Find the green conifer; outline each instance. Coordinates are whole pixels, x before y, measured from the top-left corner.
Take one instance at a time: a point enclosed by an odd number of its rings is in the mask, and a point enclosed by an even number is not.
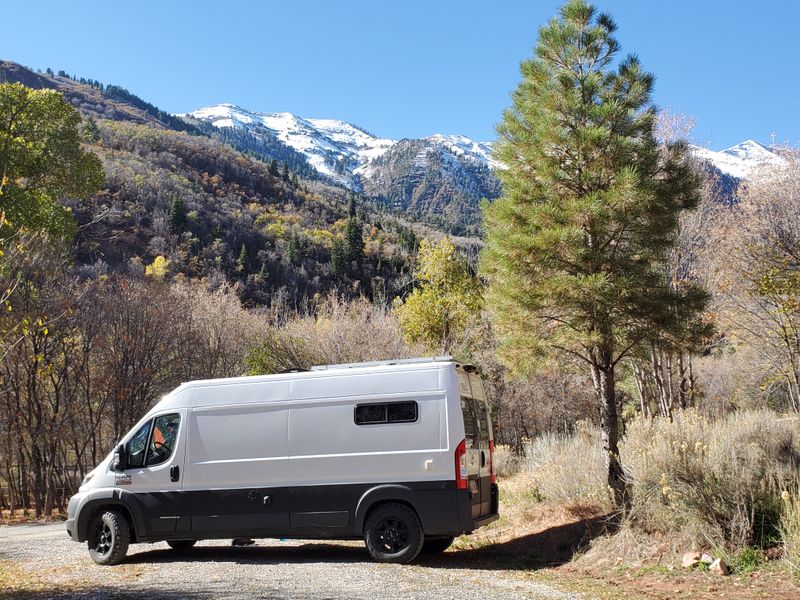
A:
[[[688,159],[686,143],[680,142],[659,146],[654,133],[655,110],[650,103],[654,77],[643,70],[635,55],[619,61],[614,21],[583,0],[569,0],[560,10],[560,15],[541,28],[534,56],[521,64],[522,80],[499,126],[497,157],[507,168],[497,171],[503,183],[503,196],[485,209],[486,244],[480,266],[489,283],[486,300],[498,334],[504,361],[521,372],[542,363],[542,355],[562,352],[582,360],[591,372],[601,417],[608,485],[618,506],[626,506],[628,497],[619,454],[615,366],[652,331],[679,328],[681,320],[702,308],[705,297],[701,290],[689,288],[679,293],[668,286],[664,258],[676,239],[679,211],[694,207],[699,199],[699,179]]]
[[[343,240],[337,236],[333,241],[331,253],[331,272],[335,277],[340,278],[344,276],[346,269],[346,260]]]

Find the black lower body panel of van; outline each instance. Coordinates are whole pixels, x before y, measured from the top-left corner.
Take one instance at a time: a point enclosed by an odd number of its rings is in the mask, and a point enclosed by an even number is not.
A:
[[[236,489],[184,491],[171,494],[169,503],[165,503],[164,493],[134,493],[122,491],[115,502],[125,507],[130,515],[137,542],[177,539],[219,539],[241,537],[282,537],[315,539],[356,539],[362,537],[364,524],[371,509],[385,502],[398,502],[411,506],[420,519],[425,535],[435,537],[455,536],[472,531],[497,518],[497,487],[493,484],[491,514],[474,515],[473,498],[469,490],[457,489],[454,480],[421,482],[341,484],[283,487],[260,487]],[[83,519],[72,534],[74,539],[86,539],[87,519]],[[173,526],[169,532],[159,526],[163,522]]]

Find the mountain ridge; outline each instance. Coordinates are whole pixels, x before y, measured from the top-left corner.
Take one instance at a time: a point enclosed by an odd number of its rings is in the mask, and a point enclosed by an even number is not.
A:
[[[270,113],[251,110],[231,103],[223,103],[201,108],[179,116],[206,122],[217,128],[229,127],[251,129],[260,126],[273,131],[281,142],[298,152],[305,155],[309,163],[321,176],[330,178],[333,182],[359,192],[376,188],[369,180],[375,176],[381,158],[391,149],[413,141],[417,141],[420,151],[444,150],[463,163],[481,164],[493,171],[501,166],[492,156],[493,141],[478,141],[463,135],[437,133],[420,138],[391,139],[374,135],[358,125],[342,120],[300,117],[290,112]],[[750,138],[728,148],[716,150],[693,144],[689,146],[693,155],[723,177],[744,180],[760,164],[781,164],[784,158],[767,146]]]

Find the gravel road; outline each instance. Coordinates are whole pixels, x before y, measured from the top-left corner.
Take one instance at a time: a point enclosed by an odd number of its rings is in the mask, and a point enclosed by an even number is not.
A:
[[[479,551],[451,551],[434,558],[424,558],[409,566],[378,564],[370,560],[363,545],[355,542],[318,542],[258,540],[255,546],[233,547],[225,540],[201,542],[187,554],[178,554],[164,543],[131,545],[126,562],[116,567],[101,567],[91,562],[85,544],[74,543],[67,537],[63,523],[44,525],[0,526],[0,570],[24,572],[26,578],[35,580],[40,591],[20,593],[0,589],[0,598],[49,598],[93,600],[102,598],[195,599],[269,598],[274,599],[362,599],[389,598],[511,600],[519,599],[564,600],[578,597],[531,580],[526,571],[495,568],[488,556],[482,556]]]

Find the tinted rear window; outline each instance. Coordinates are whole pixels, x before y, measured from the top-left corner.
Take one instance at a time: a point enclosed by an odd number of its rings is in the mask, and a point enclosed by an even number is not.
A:
[[[485,401],[470,398],[465,396],[461,396],[461,404],[464,423],[466,446],[468,448],[488,448],[490,439],[488,413]]]
[[[415,422],[418,417],[418,405],[414,400],[409,402],[378,403],[372,404],[361,404],[356,406],[355,410],[354,419],[356,424],[361,425],[388,423],[402,423]]]

